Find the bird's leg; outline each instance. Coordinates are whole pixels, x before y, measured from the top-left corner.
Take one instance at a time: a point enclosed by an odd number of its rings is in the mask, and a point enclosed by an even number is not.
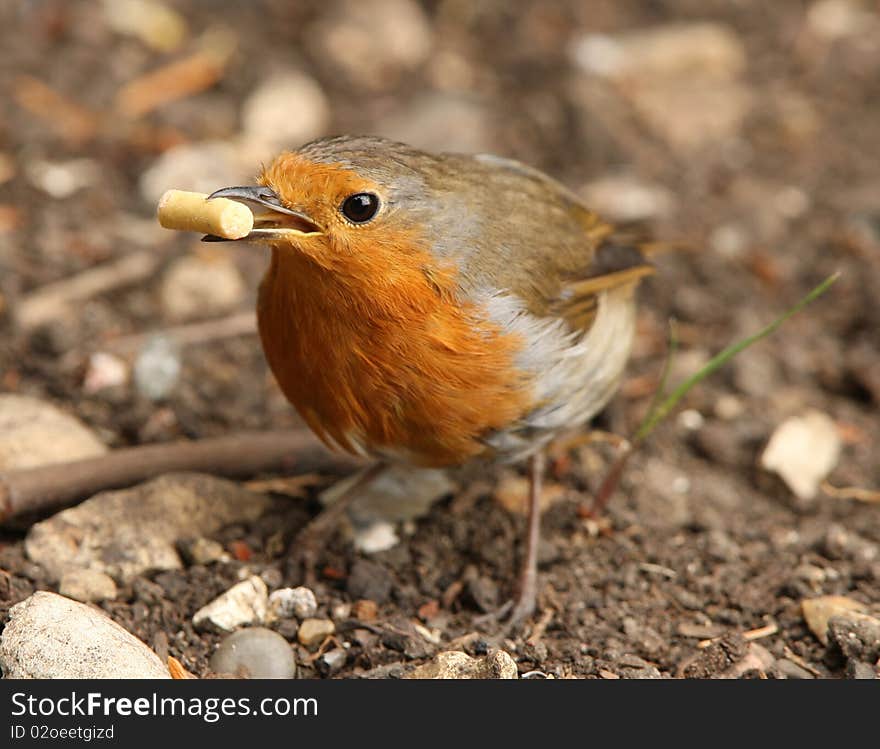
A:
[[[315,563],[318,550],[322,547],[336,528],[354,498],[367,486],[388,468],[388,463],[378,462],[361,472],[335,501],[324,509],[300,530],[293,542],[293,554],[296,561],[301,565],[305,583],[311,587],[315,582]]]
[[[542,449],[529,459],[530,488],[528,502],[528,516],[525,549],[525,553],[518,583],[517,593],[508,620],[508,626],[515,626],[529,617],[535,611],[537,594],[537,572],[538,550],[540,540],[541,492],[542,482],[545,465],[545,455]]]

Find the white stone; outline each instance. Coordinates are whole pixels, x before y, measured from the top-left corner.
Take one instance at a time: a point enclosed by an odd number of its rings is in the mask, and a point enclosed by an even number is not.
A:
[[[812,499],[816,494],[821,483],[836,466],[841,448],[841,440],[833,420],[825,414],[816,410],[810,410],[802,416],[789,419],[779,425],[773,433],[761,457],[761,467],[778,474],[794,493],[801,499]]]
[[[400,539],[395,530],[394,523],[380,520],[369,524],[365,527],[356,529],[354,536],[354,544],[356,549],[366,554],[375,554],[392,548],[398,544]]]
[[[0,396],[0,470],[24,469],[47,464],[71,461],[98,456],[106,452],[107,448],[92,432],[75,418],[63,412],[52,404],[26,396],[5,394]]]
[[[167,667],[146,645],[96,609],[50,592],[40,591],[10,609],[8,619],[0,639],[0,665],[5,679],[60,679],[134,679],[171,678]]]
[[[268,600],[269,619],[285,619],[295,617],[302,620],[314,616],[317,610],[317,603],[316,598],[312,590],[303,586],[295,588],[281,588],[271,593]]]
[[[193,624],[198,629],[211,629],[223,631],[233,631],[240,627],[263,622],[267,615],[268,590],[264,581],[258,576],[254,575],[232,587],[215,599],[197,611],[193,617]]]

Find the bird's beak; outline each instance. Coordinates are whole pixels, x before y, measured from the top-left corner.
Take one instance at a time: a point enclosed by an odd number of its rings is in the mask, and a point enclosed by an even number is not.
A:
[[[242,202],[250,208],[254,215],[254,227],[250,233],[238,240],[229,240],[212,235],[203,236],[202,241],[214,242],[221,241],[268,241],[280,239],[322,235],[322,229],[312,218],[303,212],[290,209],[284,206],[275,192],[270,187],[256,185],[223,188],[212,193],[207,199],[225,198]]]

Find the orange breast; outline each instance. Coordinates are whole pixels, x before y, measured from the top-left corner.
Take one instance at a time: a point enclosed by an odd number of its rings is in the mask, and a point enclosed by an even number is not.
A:
[[[326,270],[290,248],[273,248],[272,262],[260,289],[258,308],[259,329],[267,360],[283,392],[319,437],[354,452],[359,449],[428,466],[459,464],[488,450],[481,438],[516,422],[533,405],[529,378],[515,368],[513,359],[523,343],[481,317],[480,310],[460,302],[448,291],[452,278],[434,273],[427,277],[422,266],[397,270],[393,284],[370,284]]]

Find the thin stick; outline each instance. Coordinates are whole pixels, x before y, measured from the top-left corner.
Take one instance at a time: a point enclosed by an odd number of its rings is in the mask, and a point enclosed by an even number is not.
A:
[[[100,344],[97,348],[121,354],[133,352],[141,348],[147,340],[156,335],[160,335],[172,338],[181,346],[204,343],[227,338],[255,334],[257,330],[255,312],[250,311],[236,313],[222,318],[170,327],[149,332],[123,336]]]
[[[116,288],[134,283],[151,275],[162,258],[154,252],[138,251],[124,256],[116,260],[96,266],[76,275],[41,287],[24,297],[17,305],[15,315],[17,323],[24,329],[28,330],[55,319],[62,317],[69,312],[71,304],[85,300]]]
[[[71,504],[102,490],[125,487],[170,471],[196,471],[229,477],[244,477],[266,472],[316,472],[335,475],[348,474],[363,463],[350,456],[332,453],[307,430],[243,433],[227,437],[118,449],[98,457],[0,473],[0,525],[22,514],[40,512]]]
[[[836,487],[826,480],[822,483],[821,487],[824,492],[831,497],[837,499],[853,500],[871,503],[880,502],[880,490],[873,490],[860,487],[851,486],[845,487]]]

